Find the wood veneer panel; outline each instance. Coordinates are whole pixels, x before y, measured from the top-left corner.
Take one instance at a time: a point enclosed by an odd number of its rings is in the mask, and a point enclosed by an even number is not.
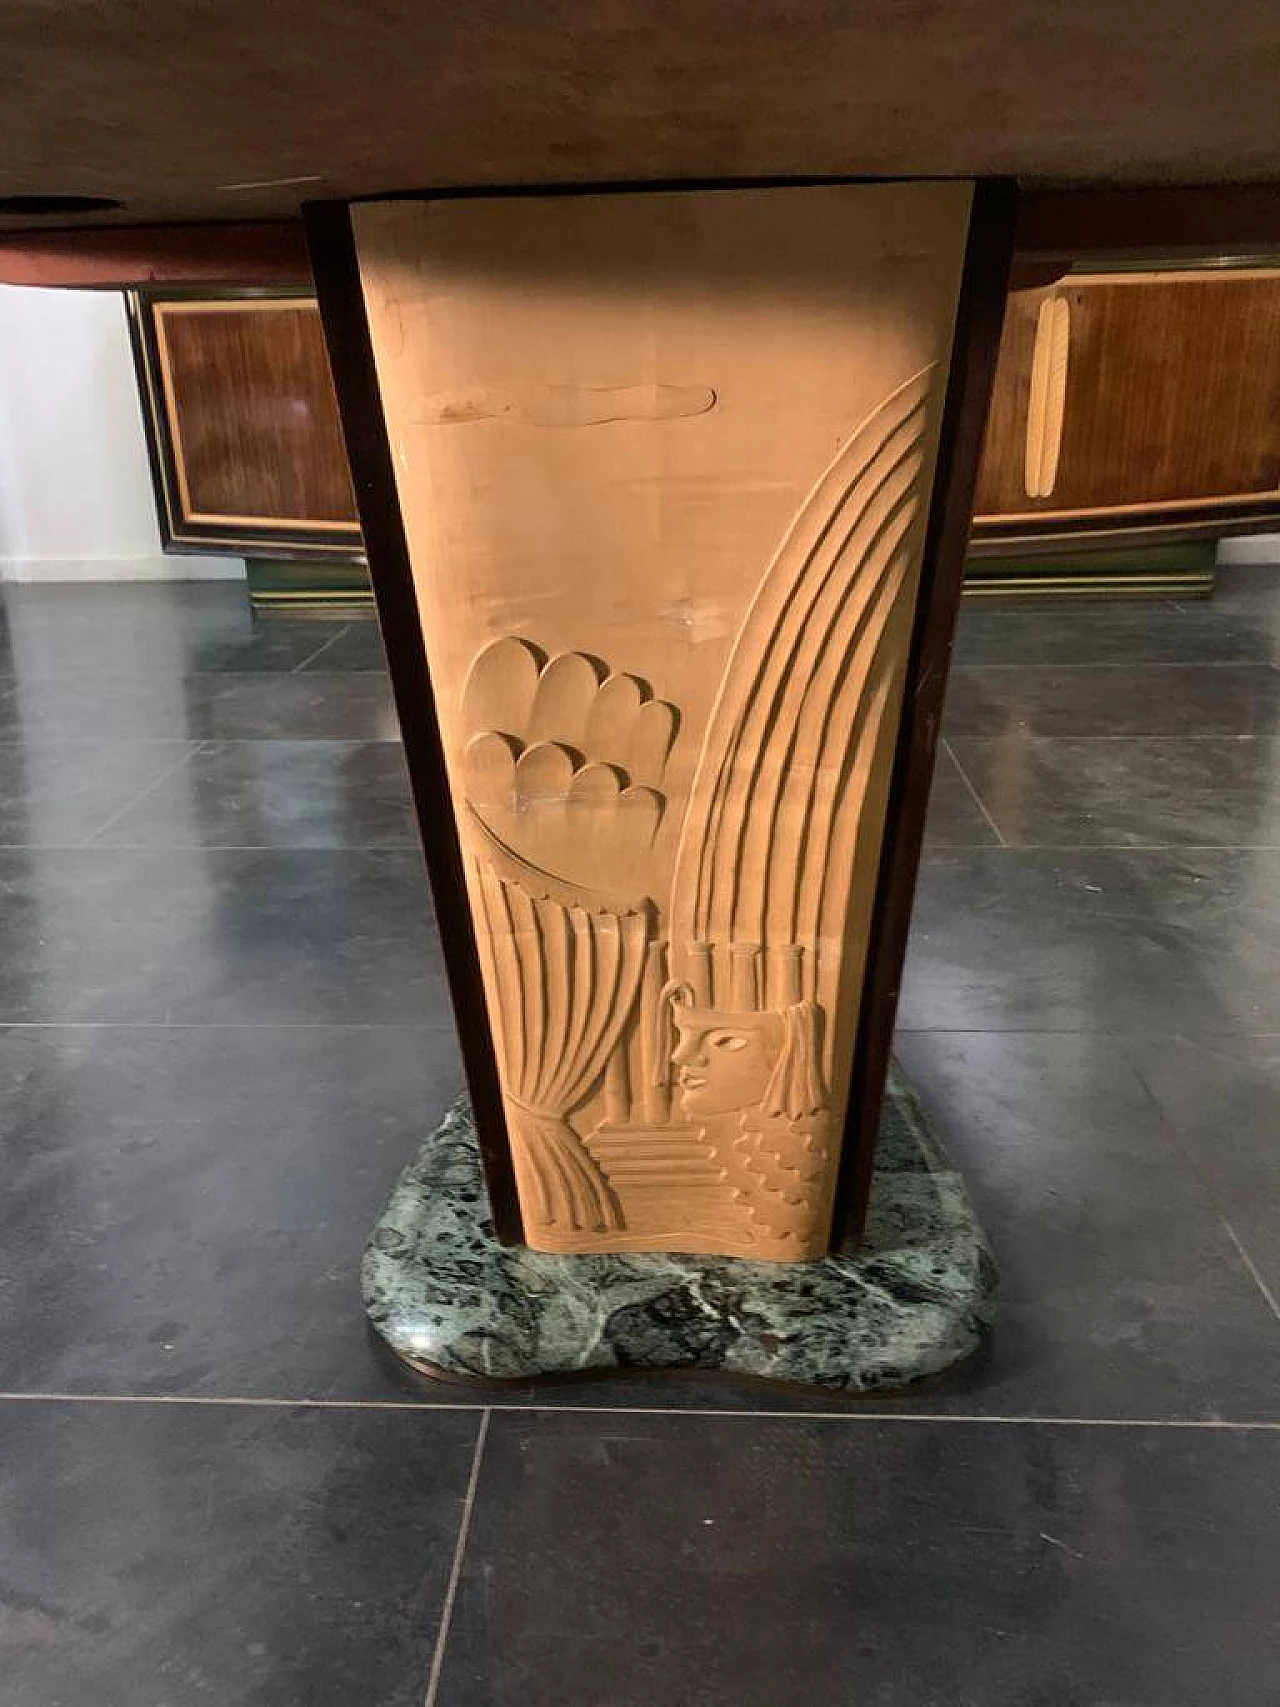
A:
[[[782,1259],[814,1256],[827,1247],[971,193],[951,184],[365,204],[351,212],[369,324],[453,807],[459,827],[527,1240],[545,1249],[706,1249]]]
[[[294,220],[193,225],[177,224],[0,234],[0,283],[49,287],[127,289],[147,285],[199,287],[276,285],[309,290],[311,280],[302,225]]]
[[[1046,291],[1019,292],[1010,299],[977,497],[978,521],[1017,516],[1056,515],[1233,501],[1276,493],[1280,487],[1280,271],[1239,274],[1157,274],[1069,278]],[[1068,362],[1059,454],[1051,490],[1031,496],[1025,479],[1032,439],[1039,439],[1033,382],[1037,333],[1044,303],[1065,303],[1069,317]]]
[[[218,302],[159,302],[153,307],[160,374],[167,406],[182,520],[197,524],[271,524],[298,530],[346,528],[357,534],[355,506],[318,311],[312,299],[268,299]]]

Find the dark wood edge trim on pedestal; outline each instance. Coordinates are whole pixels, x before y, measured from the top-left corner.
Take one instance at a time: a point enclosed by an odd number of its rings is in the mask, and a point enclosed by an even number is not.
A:
[[[900,727],[898,733],[872,918],[833,1226],[832,1249],[847,1249],[858,1240],[865,1220],[900,987],[956,617],[959,607],[975,488],[1002,327],[1014,242],[1017,192],[1012,180],[979,180],[975,189],[957,310]]]
[[[519,1243],[523,1236],[500,1087],[466,885],[464,865],[447,778],[443,746],[428,669],[409,556],[395,482],[392,455],[383,414],[348,204],[319,202],[304,209],[307,241],[382,633],[387,655],[496,1232],[504,1243]]]

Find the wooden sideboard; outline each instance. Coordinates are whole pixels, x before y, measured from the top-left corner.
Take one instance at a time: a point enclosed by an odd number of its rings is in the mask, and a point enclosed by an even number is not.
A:
[[[1280,526],[1280,268],[1254,267],[1068,274],[1050,287],[1016,292],[1009,299],[976,502],[971,558],[977,575],[1019,560],[1072,552],[1084,562],[1096,548],[1132,547],[1139,570],[1144,557],[1154,573],[1194,542],[1212,543],[1224,535]]]
[[[1208,590],[1217,538],[1280,526],[1280,266],[1253,266],[1069,273],[1051,286],[1014,292],[1009,300],[978,488],[969,577],[975,589],[1011,586]],[[367,588],[359,526],[315,300],[306,292],[193,291],[137,290],[130,297],[131,325],[166,550],[245,554],[261,602],[313,602],[362,594]]]
[[[270,600],[308,602],[367,589],[362,540],[317,306],[309,293],[232,292],[195,294],[169,290],[138,290],[129,296],[130,321],[163,543],[167,551],[245,555]]]

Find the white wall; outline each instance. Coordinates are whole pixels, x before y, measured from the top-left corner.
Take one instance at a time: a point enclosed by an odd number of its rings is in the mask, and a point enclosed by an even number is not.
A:
[[[1280,566],[1280,533],[1262,534],[1223,539],[1218,542],[1216,557],[1218,564],[1254,564]]]
[[[239,578],[244,564],[235,558],[162,555],[123,299],[118,292],[52,290],[0,285],[0,580],[78,580]]]

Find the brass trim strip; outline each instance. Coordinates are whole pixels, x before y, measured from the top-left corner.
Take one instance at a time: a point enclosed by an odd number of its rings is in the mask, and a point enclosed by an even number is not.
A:
[[[282,310],[314,312],[318,316],[318,307],[315,297],[304,294],[281,296],[231,297],[223,299],[204,299],[188,301],[176,299],[153,299],[151,305],[158,320],[162,315],[255,312]]]
[[[1161,571],[1122,573],[1058,573],[1042,575],[1015,573],[967,579],[963,589],[965,598],[997,597],[1016,594],[1038,596],[1115,596],[1189,594],[1206,598],[1213,590],[1216,578],[1212,567],[1197,571]]]
[[[1210,263],[1197,266],[1144,267],[1137,270],[1119,266],[1114,270],[1068,271],[1060,282],[1061,287],[1089,284],[1109,285],[1160,282],[1204,282],[1208,280],[1228,280],[1235,281],[1280,278],[1280,267],[1263,263],[1241,266]]]
[[[257,590],[250,588],[251,603],[256,607],[282,606],[295,607],[372,609],[374,604],[372,591],[362,592],[357,589]]]
[[[329,532],[339,531],[357,536],[361,533],[358,522],[282,516],[239,514],[214,512],[184,511],[184,519],[187,523],[218,526],[257,526],[290,530],[322,531]]]

